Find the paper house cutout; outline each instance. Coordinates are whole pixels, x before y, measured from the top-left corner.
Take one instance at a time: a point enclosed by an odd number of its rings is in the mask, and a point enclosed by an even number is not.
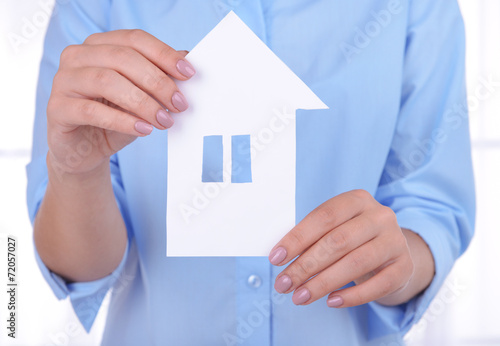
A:
[[[267,256],[273,245],[295,225],[296,130],[295,109],[324,109],[328,108],[243,22],[234,12],[230,12],[188,55],[187,59],[196,67],[197,73],[191,80],[177,84],[190,103],[190,109],[174,117],[176,122],[168,132],[167,238],[167,256]]]

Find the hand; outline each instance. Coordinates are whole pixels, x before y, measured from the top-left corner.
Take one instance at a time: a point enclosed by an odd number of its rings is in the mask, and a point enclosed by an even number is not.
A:
[[[396,297],[410,282],[414,274],[415,267],[406,238],[398,224],[395,214],[391,209],[380,204],[365,190],[354,190],[337,196],[324,203],[309,214],[284,237],[273,249],[269,257],[272,264],[282,266],[297,257],[277,278],[274,287],[280,294],[295,291],[291,300],[298,305],[307,305],[329,294],[327,305],[331,307],[350,307],[376,300],[382,303],[392,304],[400,303],[401,297]],[[354,280],[357,285],[344,289],[340,288]],[[409,299],[405,296],[401,299]]]
[[[108,165],[109,157],[139,137],[149,135],[155,127],[160,130],[164,130],[172,126],[174,120],[166,108],[171,112],[181,112],[188,108],[188,103],[178,89],[173,79],[187,80],[195,73],[194,69],[184,58],[187,53],[183,51],[177,51],[142,30],[120,30],[90,35],[82,45],[68,46],[61,55],[59,70],[55,76],[47,110],[48,141],[49,149],[48,162],[64,173],[80,174],[90,172],[100,166]]]

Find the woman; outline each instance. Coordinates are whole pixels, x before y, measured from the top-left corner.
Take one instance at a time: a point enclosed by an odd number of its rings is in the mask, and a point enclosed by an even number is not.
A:
[[[421,316],[443,282],[457,257],[464,252],[473,234],[474,194],[466,116],[453,112],[465,104],[463,24],[456,1],[367,1],[352,3],[336,1],[168,1],[118,2],[91,0],[57,4],[47,35],[39,82],[32,161],[28,167],[28,202],[40,268],[59,299],[69,296],[84,327],[90,329],[105,293],[114,288],[102,345],[170,344],[175,345],[354,345],[400,343],[404,334]],[[268,258],[165,258],[166,145],[166,132],[189,106],[189,100],[177,88],[175,80],[188,80],[197,72],[184,55],[232,9],[329,106],[331,110],[297,113],[297,173],[296,210],[298,224],[272,249]]]

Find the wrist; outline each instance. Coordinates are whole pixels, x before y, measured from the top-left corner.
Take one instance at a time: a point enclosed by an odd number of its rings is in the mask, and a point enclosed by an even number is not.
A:
[[[48,171],[49,183],[58,185],[73,186],[81,188],[89,187],[93,185],[102,185],[103,182],[110,182],[110,173],[109,160],[105,160],[100,164],[90,170],[82,172],[80,171],[76,172],[67,167],[59,162],[49,151],[46,158],[47,167]]]
[[[414,263],[414,269],[406,286],[395,292],[378,300],[379,303],[390,306],[397,305],[408,301],[423,292],[431,283],[435,273],[435,265],[433,256],[429,247],[425,241],[416,233],[410,230],[402,228],[402,231],[407,241],[413,263]]]

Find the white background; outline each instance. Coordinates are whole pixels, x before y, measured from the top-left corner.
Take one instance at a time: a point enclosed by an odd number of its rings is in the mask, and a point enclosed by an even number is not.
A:
[[[28,220],[25,198],[25,166],[28,162],[30,152],[36,81],[47,17],[40,3],[50,3],[52,0],[0,0],[0,247],[0,345],[98,345],[103,326],[105,309],[102,309],[91,334],[87,335],[77,322],[68,301],[58,302],[40,275],[33,256],[31,227]],[[408,345],[500,345],[500,296],[499,292],[500,236],[499,230],[500,180],[500,86],[486,100],[471,100],[476,103],[471,114],[471,132],[478,201],[477,228],[476,235],[469,250],[457,263],[446,284],[436,298],[424,318],[407,336]],[[473,99],[480,78],[491,78],[500,83],[500,0],[460,0],[466,25],[468,50],[467,72],[469,97]],[[18,245],[18,280],[20,284],[18,294],[18,339],[14,343],[6,337],[5,326],[7,297],[5,293],[6,273],[6,235],[16,235]],[[16,50],[8,40],[8,33],[19,33],[25,19],[40,25],[31,38]]]

